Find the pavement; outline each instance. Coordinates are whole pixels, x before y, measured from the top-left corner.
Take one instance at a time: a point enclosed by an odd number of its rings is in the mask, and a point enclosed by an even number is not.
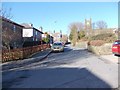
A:
[[[1,64],[2,68],[2,71],[4,71],[16,68],[23,67],[23,66],[31,64],[37,62],[44,60],[51,52],[51,49],[47,49],[43,51],[40,51],[32,55],[26,59],[15,61],[6,62]]]
[[[110,55],[100,55],[100,58],[104,59],[113,63],[119,64],[119,56],[116,56],[112,54]]]
[[[112,63],[119,64],[120,56],[116,56],[113,54],[109,55],[98,55],[99,58],[100,56],[100,58],[110,62]],[[78,47],[74,47],[70,46],[71,47],[73,47],[71,48],[78,50],[76,49],[81,49]],[[85,49],[86,49],[86,48],[85,47]]]

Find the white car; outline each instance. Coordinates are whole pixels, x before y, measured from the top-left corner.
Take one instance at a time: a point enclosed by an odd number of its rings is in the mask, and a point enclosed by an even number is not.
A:
[[[51,46],[52,51],[57,51],[62,52],[60,51],[64,52],[64,45],[62,43],[58,42],[57,43],[53,43],[52,48]]]

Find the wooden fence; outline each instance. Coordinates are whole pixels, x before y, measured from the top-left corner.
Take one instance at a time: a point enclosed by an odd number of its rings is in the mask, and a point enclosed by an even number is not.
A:
[[[22,48],[10,50],[2,50],[2,62],[4,62],[16,60],[22,59],[26,58],[32,54],[42,50],[46,50],[45,49],[50,47],[50,45],[48,44],[42,44],[44,45],[39,45],[35,46]]]

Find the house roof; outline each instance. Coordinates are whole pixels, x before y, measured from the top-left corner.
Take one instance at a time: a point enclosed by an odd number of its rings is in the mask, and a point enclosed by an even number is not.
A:
[[[29,24],[25,23],[19,24],[13,21],[11,21],[11,20],[4,17],[0,16],[0,19],[2,19],[2,21],[5,21],[16,25],[26,29],[30,29],[31,28],[32,29],[33,28],[38,31],[42,33],[43,35],[43,32],[35,28],[30,26]]]
[[[35,29],[37,31],[42,32],[40,33],[45,34],[43,32],[33,27],[33,29]]]
[[[26,28],[32,28],[34,27],[30,25],[32,24],[24,23],[20,24]]]
[[[25,27],[13,21],[11,21],[11,20],[4,17],[0,16],[0,19],[2,19],[2,21],[5,21],[13,24],[21,27]]]
[[[36,29],[34,30],[38,31],[43,34],[43,32],[39,30],[34,27],[33,26],[32,24],[24,23],[20,24],[23,25],[25,29]]]

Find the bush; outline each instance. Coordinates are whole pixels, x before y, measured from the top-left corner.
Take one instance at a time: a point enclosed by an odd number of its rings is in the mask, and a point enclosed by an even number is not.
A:
[[[106,43],[104,42],[106,41],[100,40],[92,40],[94,41],[90,41],[89,40],[88,45],[96,46],[100,46]]]
[[[102,40],[106,38],[107,37],[112,37],[112,34],[111,33],[108,33],[104,34],[99,34],[91,37],[91,40]]]
[[[111,33],[107,33],[103,34],[99,34],[95,36],[93,36],[90,38],[90,42],[92,40],[102,40],[108,43],[109,43],[113,42],[117,39],[115,35]]]
[[[81,30],[81,31],[78,32],[78,38],[79,40],[85,37],[85,32]]]

